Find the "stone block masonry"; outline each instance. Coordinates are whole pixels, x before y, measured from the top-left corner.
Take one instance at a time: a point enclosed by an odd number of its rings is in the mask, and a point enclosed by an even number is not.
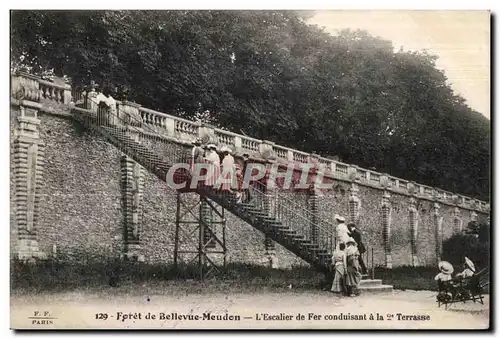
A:
[[[56,244],[57,256],[79,261],[83,256],[108,258],[133,253],[144,258],[147,263],[173,263],[175,223],[175,193],[155,177],[142,169],[139,173],[134,162],[127,159],[114,147],[85,130],[68,118],[42,112],[38,118],[39,141],[36,164],[40,169],[35,179],[39,193],[35,194],[34,233],[27,233],[28,214],[23,209],[28,202],[27,186],[28,144],[14,138],[12,146],[12,160],[18,156],[19,160],[11,162],[12,182],[18,182],[20,189],[12,189],[11,200],[17,217],[13,223],[11,233],[27,240],[13,242],[12,252],[17,254],[20,244],[26,256],[36,252],[51,255]],[[314,198],[308,193],[273,192],[274,200],[282,194],[304,209],[315,207],[318,217],[332,224],[335,213],[357,220],[367,246],[374,251],[374,262],[378,265],[387,265],[388,244],[393,267],[404,265],[434,265],[437,259],[436,224],[433,215],[433,202],[416,196],[412,198],[390,191],[391,220],[389,231],[385,238],[383,212],[384,190],[338,180],[331,191],[323,192]],[[227,241],[229,262],[242,262],[268,265],[266,250],[276,258],[275,267],[307,264],[279,245],[266,243],[264,235],[236,217],[227,213]],[[440,227],[443,240],[452,235],[461,224],[466,225],[473,218],[488,218],[484,213],[473,213],[460,207],[441,204],[439,212],[443,219]],[[17,118],[22,113],[15,107],[11,112],[11,128],[13,132],[21,126]],[[312,232],[310,224],[301,225],[301,220],[294,220],[295,227],[303,227],[305,232]],[[143,192],[140,200],[134,202],[134,186]],[[199,200],[198,195],[192,194],[193,203]],[[126,227],[125,220],[137,228]],[[124,190],[124,177],[127,183]]]
[[[66,86],[51,93],[50,83],[43,83],[42,98],[35,78],[28,76],[13,78],[13,102],[11,112],[11,254],[26,259],[55,255],[64,260],[106,259],[126,256],[152,263],[173,263],[176,204],[176,192],[98,136],[94,136],[73,120],[67,104],[68,98]],[[333,216],[339,214],[357,224],[376,266],[394,267],[404,265],[435,265],[440,258],[442,242],[465,227],[469,221],[488,219],[488,205],[467,198],[337,162],[331,162],[329,166],[334,186],[327,191],[290,192],[275,188],[265,195],[265,204],[271,216],[282,198],[290,199],[289,205],[280,206],[288,211],[304,212],[323,222],[322,228],[334,225]],[[258,158],[259,151],[270,162],[276,158],[308,162],[307,154],[268,143],[176,118],[129,103],[118,103],[129,108],[128,113],[141,117],[141,124],[154,126],[163,137],[152,138],[138,132],[135,138],[163,156],[171,141],[185,142],[206,132],[221,143],[236,147],[236,153],[247,152]],[[255,263],[280,267],[308,264],[238,218],[228,213],[226,242],[229,262]],[[321,237],[321,231],[313,220],[289,213],[284,221],[300,233],[313,238]],[[194,203],[200,199],[196,194],[186,194]],[[325,160],[311,154],[316,163]]]
[[[43,232],[38,233],[40,248],[49,255],[55,245],[59,259],[80,260],[119,256],[124,250],[125,239],[124,230],[124,212],[121,187],[121,154],[117,149],[100,138],[96,138],[70,119],[41,114],[40,137],[45,141],[45,166],[43,196],[40,207],[40,221],[44,228]]]
[[[121,187],[123,203],[124,221],[124,256],[135,260],[144,261],[144,256],[141,252],[141,248],[140,237],[142,232],[143,206],[144,182],[144,169],[132,159],[124,155],[121,158]]]
[[[116,148],[98,137],[94,136],[67,117],[43,113],[39,117],[39,134],[45,145],[44,156],[44,174],[38,218],[37,242],[39,250],[47,256],[53,255],[54,244],[60,260],[106,260],[125,255],[151,263],[172,264],[173,260],[176,203],[175,194],[167,185],[142,168],[138,187],[142,192],[137,219],[139,226],[137,230],[138,240],[134,238],[134,230],[127,227],[125,221],[134,222],[133,207],[126,210],[128,202],[132,203],[132,193],[136,164],[123,156]],[[228,262],[262,264],[266,255],[265,236],[235,216],[227,212],[227,244],[229,252]],[[309,265],[278,244],[274,243],[276,255],[279,259],[279,267],[289,267],[293,265]],[[21,111],[14,107],[11,111],[11,130],[15,131],[18,124],[17,117]],[[20,226],[13,220],[11,234],[15,235]],[[193,204],[200,199],[196,194],[187,194]],[[11,200],[14,206],[16,190],[11,190]],[[15,163],[11,162],[11,170],[14,175]],[[16,252],[16,245],[13,241],[12,254]],[[129,181],[124,188],[124,178]],[[12,147],[14,157],[15,143]]]
[[[311,237],[310,237],[313,242],[317,242],[319,234],[319,231],[317,226],[318,222],[317,218],[318,214],[318,201],[319,199],[318,194],[315,189],[311,189],[308,199],[308,209],[311,213],[312,218],[310,219],[311,223],[310,227]]]
[[[15,193],[14,203],[15,215],[15,221],[17,228],[17,255],[19,259],[45,256],[39,251],[37,234],[40,225],[39,220],[39,210],[41,189],[43,184],[43,167],[44,147],[39,141],[21,134],[14,140],[14,169],[15,185],[14,189]],[[37,120],[32,122],[36,124]]]
[[[384,191],[382,197],[382,201],[380,206],[381,212],[381,220],[383,231],[382,230],[384,244],[385,258],[385,267],[392,268],[392,261],[391,246],[392,242],[391,235],[391,220],[392,222],[391,215],[392,209],[389,192]]]
[[[15,121],[11,134],[13,141],[11,152],[11,174],[14,178],[14,185],[11,189],[11,196],[14,219],[14,225],[15,231],[10,234],[15,237],[11,243],[14,256],[21,260],[45,257],[45,253],[40,251],[38,240],[38,233],[43,231],[43,225],[40,221],[40,203],[43,185],[44,165],[44,146],[39,134],[40,121],[37,116],[40,108],[38,86],[36,79],[30,76],[18,76],[13,78],[12,85],[13,97],[17,102],[19,109],[18,113],[11,117],[10,122]]]

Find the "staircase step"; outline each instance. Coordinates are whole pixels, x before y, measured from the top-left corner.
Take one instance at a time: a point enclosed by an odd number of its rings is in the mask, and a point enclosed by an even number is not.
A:
[[[246,216],[252,224],[263,232],[270,234],[272,238],[281,243],[322,271],[331,261],[331,254],[326,250],[316,243],[313,243],[304,236],[297,233],[297,231],[282,222],[273,214],[266,212],[263,206],[259,206],[259,201],[237,203],[235,196],[229,196],[213,189],[198,193],[207,193],[216,202],[241,216]],[[98,131],[120,150],[132,157],[138,162],[160,178],[165,174],[160,171],[167,171],[171,169],[174,162],[172,157],[181,155],[173,152],[162,156],[145,144],[132,138],[126,129],[100,125],[93,116],[82,116],[81,118],[86,126]],[[383,287],[387,291],[386,285],[382,285],[381,281],[370,281],[367,279],[361,282],[360,287],[361,290],[378,290]],[[173,160],[166,162],[164,161],[169,159]]]
[[[393,286],[391,285],[368,286],[361,286],[360,284],[359,288],[360,292],[364,294],[387,293],[392,293],[393,291]]]
[[[169,164],[159,163],[154,166],[163,170],[169,170],[172,166]]]
[[[255,207],[253,204],[245,203],[241,203],[238,205],[246,208],[250,208]]]
[[[289,226],[283,225],[280,221],[276,220],[271,220],[267,219],[267,220],[263,218],[263,220],[262,221],[269,225],[271,225],[275,227],[278,227],[290,229]]]
[[[272,231],[273,229],[275,232],[289,236],[293,236],[296,232],[293,230],[286,228],[272,227]]]
[[[257,206],[255,204],[251,203],[245,203],[241,202],[240,204],[239,202],[239,205],[244,207],[247,208],[256,208]]]
[[[318,250],[319,252],[319,248],[315,247],[302,247],[304,250],[311,254],[315,254]]]
[[[128,136],[116,133],[110,132],[110,135],[122,142],[129,143],[135,142],[134,140],[129,138]]]
[[[250,210],[252,214],[253,214],[259,218],[265,221],[266,222],[270,222],[266,220],[267,216],[267,213],[266,213],[261,210],[257,210],[253,209],[254,210]]]
[[[306,243],[302,242],[301,244],[303,247],[310,248],[314,248],[319,250],[319,248],[317,244],[310,243]]]
[[[382,280],[380,279],[362,279],[359,286],[367,287],[371,287],[382,286]]]
[[[258,214],[262,216],[266,216],[268,214],[264,212],[260,209],[255,207],[245,207],[246,210],[254,214]]]
[[[289,227],[285,225],[284,225],[279,221],[268,221],[264,220],[265,223],[274,227],[278,227],[285,228],[289,229]]]
[[[107,131],[110,134],[118,139],[123,140],[133,140],[130,137],[125,134],[123,134],[113,129],[111,129],[103,127],[103,129]]]
[[[266,214],[266,216],[264,218],[265,221],[268,222],[277,222],[281,223],[281,221],[277,219]]]

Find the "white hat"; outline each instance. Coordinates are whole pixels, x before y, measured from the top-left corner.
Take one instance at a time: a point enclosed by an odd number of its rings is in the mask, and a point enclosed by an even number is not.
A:
[[[335,215],[335,219],[341,222],[345,222],[345,218],[337,214]]]
[[[227,152],[231,154],[231,149],[229,147],[225,146],[224,145],[221,149],[221,152]]]
[[[442,273],[447,274],[452,274],[454,270],[453,266],[448,262],[446,261],[442,261],[438,263],[438,267]]]
[[[212,144],[208,144],[207,147],[209,149],[216,149],[216,145],[211,143]]]
[[[475,272],[475,266],[473,262],[467,257],[465,257],[465,261],[468,267],[474,272]]]

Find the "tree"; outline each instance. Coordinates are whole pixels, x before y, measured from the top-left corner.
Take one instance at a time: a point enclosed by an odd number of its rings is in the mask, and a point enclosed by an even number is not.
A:
[[[480,223],[472,222],[468,226],[463,232],[455,234],[451,237],[443,242],[443,259],[450,262],[456,266],[460,266],[464,261],[465,255],[477,265],[477,269],[481,269],[489,265],[490,259],[490,230],[489,223],[484,222]]]
[[[486,200],[489,196],[490,125],[487,119],[467,106],[462,98],[453,93],[444,74],[435,67],[436,57],[424,52],[394,52],[391,42],[376,38],[363,31],[342,31],[336,37],[306,23],[307,12],[269,11],[13,11],[11,33],[12,68],[28,65],[36,74],[49,73],[71,76],[73,86],[86,86],[92,81],[116,86],[116,97],[138,102],[144,106],[191,119],[204,119],[229,130],[244,131],[247,135],[326,156],[338,155],[348,162],[364,167],[373,167],[382,172]]]

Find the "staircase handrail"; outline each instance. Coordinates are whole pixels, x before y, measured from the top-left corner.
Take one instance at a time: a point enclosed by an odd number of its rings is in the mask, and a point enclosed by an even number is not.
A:
[[[324,244],[325,249],[331,253],[332,253],[335,245],[334,233],[331,229],[331,226],[320,220],[316,220],[314,224],[317,228],[319,236],[311,242],[320,244]],[[296,211],[298,209],[305,210],[307,214],[312,214],[312,212],[306,210],[301,206],[300,206],[291,199],[281,196],[282,201],[277,201],[281,211],[286,210],[288,214],[292,214],[304,221],[309,225],[312,225],[312,220],[307,218]],[[137,127],[136,124],[126,124],[128,130],[140,133],[146,131],[152,135],[162,138],[162,135],[160,134],[150,126],[146,124],[141,124],[141,127]],[[117,119],[125,123],[125,122],[120,116],[120,110],[118,106],[115,114],[106,108],[105,113],[113,116]],[[265,193],[251,185],[248,187],[254,193],[264,198]],[[139,124],[141,121],[131,114],[127,118],[133,119]],[[310,234],[304,233],[302,234],[306,239],[310,238]],[[90,101],[97,105],[99,104],[90,97]],[[99,107],[97,113],[98,115],[103,108]],[[300,229],[293,228],[298,234]],[[176,144],[179,147],[185,148],[187,147]],[[255,181],[253,185],[260,185]],[[86,110],[93,113],[95,111]],[[272,212],[269,216],[273,216]],[[287,221],[281,220],[283,223]],[[306,231],[310,232],[310,228]]]

